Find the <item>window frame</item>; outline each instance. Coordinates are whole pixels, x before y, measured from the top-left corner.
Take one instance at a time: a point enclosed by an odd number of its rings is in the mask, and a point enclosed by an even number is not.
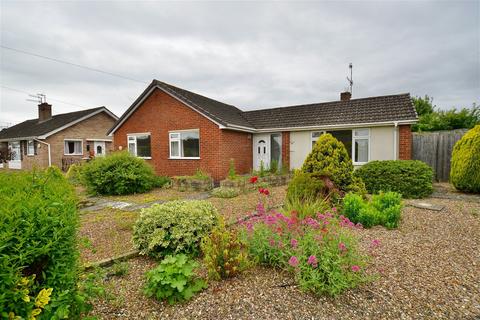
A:
[[[169,142],[169,159],[176,160],[180,159],[191,160],[197,160],[201,159],[200,154],[201,150],[200,141],[200,130],[198,129],[188,129],[186,130],[173,130],[168,132]],[[181,134],[183,133],[187,133],[190,132],[194,132],[198,134],[199,144],[198,148],[198,152],[199,156],[197,157],[186,157],[182,156],[183,150],[183,146]],[[173,156],[172,153],[172,142],[178,142],[178,156]],[[174,134],[178,134],[178,138],[172,138],[172,135],[176,135]]]
[[[82,156],[84,155],[83,144],[83,139],[64,139],[64,156]],[[66,142],[80,142],[81,148],[81,153],[66,153]]]
[[[352,161],[354,165],[361,165],[365,164],[369,162],[371,157],[370,152],[371,149],[370,144],[371,132],[370,128],[353,128],[352,131]],[[367,161],[363,162],[356,162],[355,159],[356,158],[355,145],[356,140],[364,140],[366,139],[367,141]],[[367,130],[367,135],[356,135],[354,132],[358,130]]]
[[[316,142],[320,137],[322,135],[326,133],[326,130],[318,130],[314,131],[311,131],[310,136],[311,140],[310,143],[310,147],[312,151],[314,144],[314,141],[316,144]],[[320,135],[318,137],[314,138],[313,135],[315,133],[320,133]]]
[[[150,132],[147,132],[143,133],[131,133],[127,134],[127,149],[130,154],[130,138],[134,138],[135,150],[135,151],[134,155],[139,158],[148,160],[152,159],[152,155],[151,157],[152,151],[151,134]],[[150,138],[150,156],[146,157],[140,156],[138,155],[137,138],[139,136],[149,136]]]
[[[27,156],[34,156],[35,154],[35,144],[34,140],[27,140]],[[30,150],[30,146],[31,148],[31,150]],[[33,152],[29,152],[31,151],[32,151]]]

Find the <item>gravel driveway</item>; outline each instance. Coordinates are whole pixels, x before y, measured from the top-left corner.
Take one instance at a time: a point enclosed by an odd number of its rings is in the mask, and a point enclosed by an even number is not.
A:
[[[284,319],[480,319],[480,202],[431,198],[422,200],[446,207],[441,211],[433,211],[406,206],[403,212],[403,218],[399,229],[391,231],[380,227],[359,231],[364,249],[369,250],[369,245],[373,239],[379,239],[381,245],[372,252],[373,256],[370,271],[379,277],[369,284],[343,294],[336,299],[314,296],[300,292],[293,284],[290,275],[267,268],[255,268],[235,279],[210,284],[209,288],[187,303],[171,306],[148,299],[141,292],[144,272],[156,265],[154,261],[141,257],[130,260],[130,272],[125,277],[111,279],[107,285],[116,297],[113,302],[97,301],[93,313],[102,319]]]

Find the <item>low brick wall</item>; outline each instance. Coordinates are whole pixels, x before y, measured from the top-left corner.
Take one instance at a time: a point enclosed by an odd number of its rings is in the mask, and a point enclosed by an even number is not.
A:
[[[214,186],[214,182],[212,178],[208,179],[197,179],[190,177],[178,177],[171,177],[172,183],[172,188],[177,190],[184,191],[207,191],[212,190]]]
[[[242,190],[254,189],[256,185],[249,183],[250,176],[242,176],[233,180],[227,179],[220,181],[220,186],[227,188],[234,188]],[[284,175],[272,175],[263,177],[259,177],[257,183],[266,183],[271,186],[278,186],[287,185],[291,179],[293,175],[291,174]]]

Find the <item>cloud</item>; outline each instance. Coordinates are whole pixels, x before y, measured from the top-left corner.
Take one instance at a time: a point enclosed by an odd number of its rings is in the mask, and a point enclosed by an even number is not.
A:
[[[336,100],[347,85],[346,79],[348,62],[354,62],[354,97],[361,97],[406,92],[416,95],[430,94],[439,107],[466,106],[479,101],[480,83],[480,11],[478,2],[320,2],[316,3],[240,2],[176,3],[150,2],[13,2],[1,1],[1,44],[150,82],[155,78],[246,109]],[[33,93],[42,92],[51,98],[71,102],[86,108],[104,105],[120,116],[144,89],[146,85],[2,49],[0,53],[1,84]],[[26,101],[27,95],[2,88],[0,92],[0,121],[15,122],[36,117],[36,104]],[[52,101],[55,113],[72,111],[80,108]]]

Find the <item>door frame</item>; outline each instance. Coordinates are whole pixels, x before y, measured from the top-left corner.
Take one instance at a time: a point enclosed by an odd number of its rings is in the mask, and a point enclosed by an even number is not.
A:
[[[94,155],[95,157],[100,156],[105,156],[106,154],[106,141],[104,141],[94,140],[93,143]],[[102,146],[103,153],[99,155],[97,153],[97,146]]]
[[[266,169],[270,167],[271,148],[270,143],[271,134],[269,133],[262,133],[260,134],[254,134],[253,137],[253,144],[252,142],[253,148],[253,169],[256,170],[260,170],[260,162],[261,164],[258,154],[258,148],[259,148],[258,144],[262,139],[265,143],[265,154],[266,154],[265,158],[266,158],[263,163],[264,168]]]

